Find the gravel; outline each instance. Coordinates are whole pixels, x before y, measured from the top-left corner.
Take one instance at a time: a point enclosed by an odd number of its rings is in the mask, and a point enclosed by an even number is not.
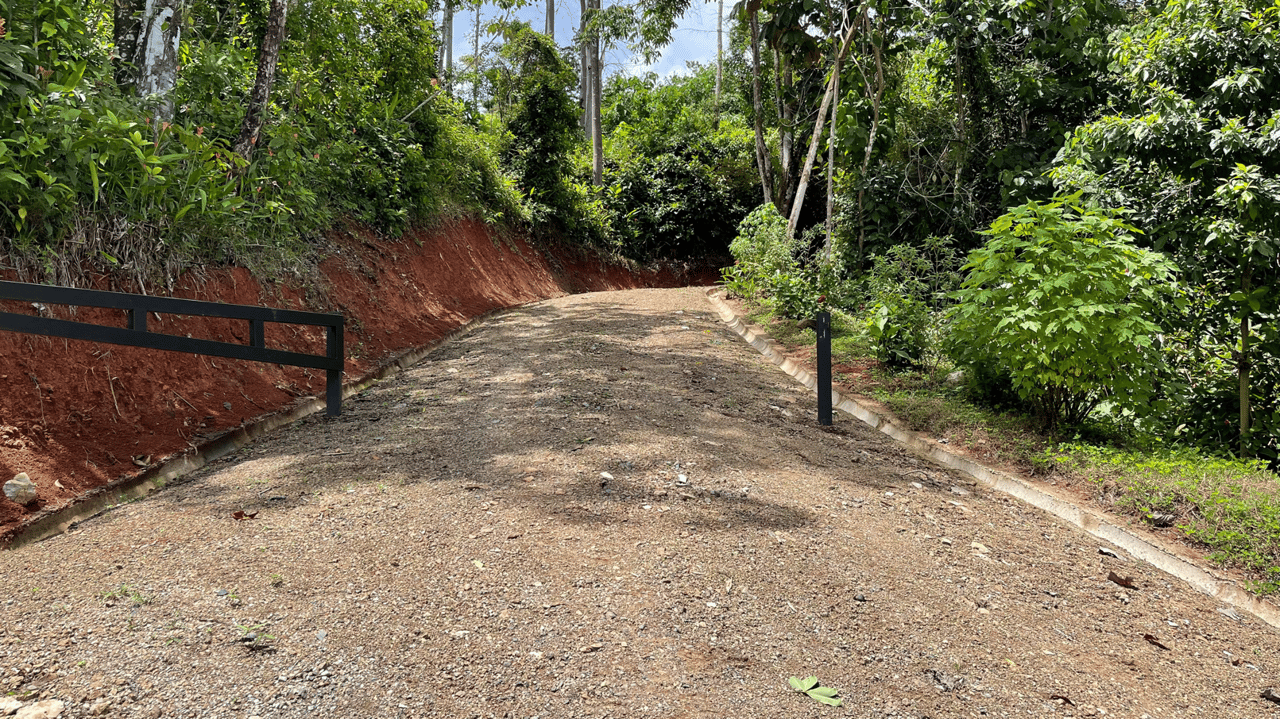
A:
[[[341,418],[309,418],[145,500],[121,506],[59,537],[0,556],[0,697],[65,702],[62,716],[193,717],[811,717],[817,714],[885,718],[1016,716],[1272,717],[1276,707],[1263,693],[1276,684],[1278,635],[1260,622],[1224,606],[1040,513],[917,458],[857,421],[837,416],[835,428],[817,428],[813,398],[721,326],[698,289],[580,294],[499,313],[409,371],[354,398]],[[787,686],[788,676],[811,676],[840,691],[844,707],[822,707]],[[1132,580],[1132,589],[1107,580],[1111,572]]]

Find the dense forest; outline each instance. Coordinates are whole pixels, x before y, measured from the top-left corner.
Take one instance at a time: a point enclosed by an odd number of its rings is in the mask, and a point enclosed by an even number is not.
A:
[[[751,0],[716,7],[722,30],[713,59],[666,78],[605,67],[605,50],[621,47],[643,59],[661,54],[691,0],[642,0],[630,5],[583,0],[572,45],[553,42],[554,2],[541,28],[519,20],[529,2],[502,0],[475,29],[473,53],[454,59],[455,14],[478,10],[475,0],[213,0],[0,0],[0,237],[7,265],[67,284],[88,264],[154,284],[193,264],[240,263],[268,276],[299,272],[326,252],[326,232],[354,223],[389,236],[451,216],[472,215],[548,242],[579,243],[636,259],[721,257],[729,290],[796,318],[812,314],[819,301],[864,323],[885,366],[966,369],[975,392],[991,403],[1018,403],[1053,429],[1098,422],[1220,453],[1275,459],[1280,426],[1280,71],[1280,4],[1249,0],[1090,1],[970,0],[883,1]]]

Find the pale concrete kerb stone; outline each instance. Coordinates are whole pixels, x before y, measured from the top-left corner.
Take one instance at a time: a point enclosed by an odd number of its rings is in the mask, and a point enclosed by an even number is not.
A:
[[[1050,494],[1021,478],[990,468],[958,455],[917,433],[901,427],[852,399],[832,390],[832,407],[853,416],[934,462],[967,475],[989,488],[1009,495],[1049,513],[1187,583],[1195,590],[1254,615],[1273,628],[1280,629],[1280,608],[1258,598],[1232,582],[1220,579],[1170,547],[1162,546],[1117,525],[1107,516]],[[773,363],[811,390],[816,392],[816,379],[793,361],[776,351],[772,339],[748,326],[720,297],[718,287],[707,290],[707,297],[723,321],[748,343]]]

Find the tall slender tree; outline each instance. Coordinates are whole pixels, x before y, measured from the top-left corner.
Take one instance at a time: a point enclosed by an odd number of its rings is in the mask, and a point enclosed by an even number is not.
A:
[[[234,150],[246,159],[250,159],[266,119],[269,98],[282,45],[285,36],[289,0],[271,0],[266,29],[259,51],[257,74],[240,132],[233,146]]]

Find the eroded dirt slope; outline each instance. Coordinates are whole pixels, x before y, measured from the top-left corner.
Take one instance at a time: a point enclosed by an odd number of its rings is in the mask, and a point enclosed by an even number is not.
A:
[[[0,538],[36,513],[63,506],[90,489],[141,471],[141,466],[195,446],[210,437],[260,415],[291,405],[299,397],[323,393],[325,373],[304,369],[0,332],[0,483],[26,471],[39,486],[39,500],[24,508],[0,496]],[[322,277],[308,285],[285,281],[264,287],[241,267],[178,278],[172,293],[150,286],[145,292],[218,302],[340,312],[346,317],[347,379],[359,377],[390,355],[435,341],[474,317],[492,310],[572,292],[652,286],[680,286],[695,278],[674,270],[633,271],[586,254],[536,249],[517,237],[498,239],[481,222],[461,221],[391,240],[364,233],[333,237],[337,253],[321,265]],[[152,331],[241,343],[248,343],[248,322],[167,315],[149,317]],[[319,328],[267,324],[267,347],[324,354],[324,336]],[[0,302],[0,310],[125,326],[124,311],[57,307],[37,308],[25,303]],[[117,289],[106,276],[96,275],[96,289]]]
[[[566,297],[501,313],[408,372],[360,395],[341,419],[312,418],[149,498],[85,523],[68,535],[0,555],[0,662],[12,691],[67,702],[66,716],[82,717],[106,701],[112,716],[218,717],[982,717],[986,716],[1267,717],[1277,709],[1258,694],[1276,681],[1278,635],[1135,561],[1100,553],[1097,541],[1030,508],[987,492],[905,454],[883,436],[845,417],[829,432],[814,426],[812,397],[724,328],[698,290],[643,290]],[[789,690],[786,678],[811,674],[841,691],[846,706],[826,709]],[[1130,588],[1107,579],[1110,572],[1133,580]]]

